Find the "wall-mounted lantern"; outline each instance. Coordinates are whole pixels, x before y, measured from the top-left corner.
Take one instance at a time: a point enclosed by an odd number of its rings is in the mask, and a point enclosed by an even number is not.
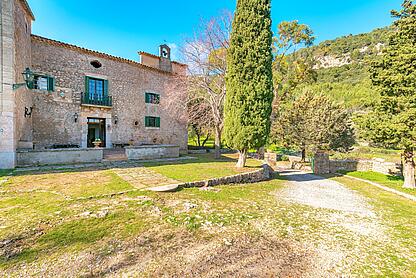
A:
[[[78,121],[78,117],[79,117],[78,113],[75,113],[74,116],[74,122],[77,123]]]
[[[25,83],[23,83],[13,84],[13,90],[15,90],[23,86],[25,86],[29,88],[31,88],[34,81],[34,73],[29,69],[31,68],[26,68],[24,72],[22,73]]]
[[[114,117],[114,124],[117,125],[118,121],[118,117],[116,114]]]

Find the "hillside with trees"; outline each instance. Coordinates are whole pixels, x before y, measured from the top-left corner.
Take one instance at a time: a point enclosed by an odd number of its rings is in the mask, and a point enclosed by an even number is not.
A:
[[[344,106],[353,110],[360,110],[369,105],[374,101],[376,92],[371,88],[369,69],[369,64],[376,56],[381,54],[381,51],[387,43],[391,27],[387,27],[374,30],[369,33],[354,35],[350,35],[331,40],[325,41],[315,46],[299,50],[299,53],[310,52],[315,61],[316,82],[307,86],[315,91],[326,94],[338,102],[344,103]]]

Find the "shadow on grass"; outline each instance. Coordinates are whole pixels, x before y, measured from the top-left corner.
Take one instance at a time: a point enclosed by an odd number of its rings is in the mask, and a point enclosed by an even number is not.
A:
[[[236,163],[238,159],[222,155],[220,159],[215,159],[214,154],[208,153],[210,154],[194,154],[190,155],[196,159],[176,160],[160,161],[150,162],[132,161],[118,162],[107,164],[99,163],[93,164],[87,163],[84,168],[82,164],[64,165],[60,168],[61,165],[55,166],[54,165],[48,166],[41,166],[37,169],[32,170],[28,169],[26,172],[23,167],[18,171],[13,172],[13,176],[20,176],[25,175],[25,176],[45,174],[52,173],[62,173],[85,172],[104,170],[111,169],[127,169],[141,167],[149,167],[149,168],[166,165],[182,165],[191,164],[216,163],[227,163],[231,162]],[[258,168],[261,166],[253,166],[252,168]],[[12,171],[5,171],[6,175]],[[0,178],[2,173],[0,172]]]
[[[23,235],[16,239],[12,240],[8,240],[9,243],[1,247],[0,265],[7,266],[13,265],[22,262],[31,262],[36,260],[40,257],[47,256],[57,251],[72,249],[77,250],[84,250],[102,240],[109,237],[113,234],[121,238],[127,236],[133,232],[137,233],[141,231],[145,225],[142,219],[138,219],[131,211],[119,212],[111,214],[103,218],[96,218],[92,217],[75,219],[68,222],[59,224],[46,231],[40,231],[37,235],[31,234]]]

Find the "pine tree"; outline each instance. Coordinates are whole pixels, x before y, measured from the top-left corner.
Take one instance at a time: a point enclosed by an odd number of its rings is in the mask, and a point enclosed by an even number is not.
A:
[[[372,83],[379,92],[381,96],[379,101],[375,106],[373,112],[365,116],[363,120],[359,121],[362,128],[364,128],[366,137],[375,143],[386,146],[399,148],[403,150],[404,164],[404,176],[405,178],[404,187],[409,188],[416,188],[415,175],[414,150],[416,146],[416,5],[410,0],[405,0],[402,5],[402,11],[393,11],[392,15],[398,19],[394,23],[394,30],[390,38],[389,43],[380,59],[374,62],[370,70]]]
[[[272,109],[273,93],[272,70],[272,43],[271,20],[271,0],[238,0],[236,12],[233,22],[229,48],[227,54],[226,95],[225,107],[224,138],[227,145],[238,150],[240,155],[237,167],[244,167],[248,149],[263,147],[267,141],[270,131],[270,117]]]

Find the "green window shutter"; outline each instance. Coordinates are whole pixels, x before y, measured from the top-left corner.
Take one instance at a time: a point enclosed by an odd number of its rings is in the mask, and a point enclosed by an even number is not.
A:
[[[150,94],[149,93],[145,93],[145,103],[150,103]]]
[[[160,104],[160,95],[158,94],[156,95],[157,103],[158,104]]]
[[[160,117],[156,117],[156,127],[160,127]]]
[[[47,84],[48,88],[48,91],[55,91],[55,78],[51,77],[48,76],[47,78],[48,86]]]
[[[85,86],[84,99],[86,102],[89,98],[89,77],[87,76],[85,76]],[[87,101],[86,103],[88,103]]]
[[[108,96],[108,80],[104,80],[104,96]]]
[[[89,77],[87,76],[85,76],[85,95],[88,95],[89,93]]]

